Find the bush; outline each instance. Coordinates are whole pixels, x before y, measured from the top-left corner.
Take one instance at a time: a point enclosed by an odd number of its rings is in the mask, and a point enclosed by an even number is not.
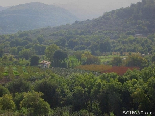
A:
[[[14,110],[15,108],[15,103],[14,102],[11,94],[6,94],[1,97],[0,98],[0,109],[5,110]]]
[[[1,85],[0,86],[0,97],[1,97],[5,94],[9,94],[10,93],[8,89]]]
[[[26,81],[22,78],[18,78],[20,79],[17,79],[13,81],[8,83],[6,86],[9,90],[11,93],[22,92],[26,92],[30,90],[31,88],[31,87],[30,83]]]
[[[41,98],[42,95],[44,95],[40,92],[31,91],[33,92],[24,93],[24,97],[22,101],[20,103],[20,108],[23,109],[21,108],[27,109],[30,115],[36,115],[34,116],[41,115],[48,115],[50,111],[50,105]]]

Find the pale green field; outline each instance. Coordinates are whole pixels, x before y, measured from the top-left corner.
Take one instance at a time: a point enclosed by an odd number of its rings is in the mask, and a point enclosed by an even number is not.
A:
[[[101,63],[109,62],[110,61],[115,57],[127,58],[127,56],[123,56],[115,55],[110,55],[106,56],[99,56],[99,57],[101,61]]]

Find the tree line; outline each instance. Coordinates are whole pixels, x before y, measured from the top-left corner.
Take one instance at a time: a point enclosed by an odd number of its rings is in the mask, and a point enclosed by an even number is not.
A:
[[[60,115],[64,116],[77,115],[86,116],[84,115],[98,116],[96,115],[103,116],[114,115],[118,116],[123,115],[123,111],[137,111],[154,112],[154,97],[154,84],[155,80],[154,76],[155,68],[153,64],[152,66],[145,68],[140,71],[139,70],[127,71],[124,75],[120,76],[114,73],[104,73],[97,76],[91,73],[87,73],[83,74],[70,72],[70,76],[60,76],[56,74],[52,73],[50,69],[46,70],[41,69],[34,67],[27,67],[26,70],[29,71],[29,74],[21,74],[16,78],[12,78],[12,80],[0,86],[0,113],[3,114],[11,113],[13,115],[49,115]]]

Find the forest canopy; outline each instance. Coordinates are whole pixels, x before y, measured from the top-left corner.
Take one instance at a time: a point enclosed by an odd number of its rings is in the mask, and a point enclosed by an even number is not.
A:
[[[106,13],[102,16],[96,19],[83,21],[77,21],[71,25],[67,25],[51,28],[50,27],[41,29],[19,32],[14,34],[0,35],[0,115],[27,115],[76,116],[122,116],[126,114],[130,115],[130,111],[136,112],[141,111],[138,115],[144,115],[153,116],[155,112],[155,94],[154,90],[155,84],[155,35],[154,28],[155,24],[154,20],[155,2],[154,0],[141,0],[143,1],[136,4],[131,4],[130,7],[114,10]],[[48,65],[41,65],[46,62]]]

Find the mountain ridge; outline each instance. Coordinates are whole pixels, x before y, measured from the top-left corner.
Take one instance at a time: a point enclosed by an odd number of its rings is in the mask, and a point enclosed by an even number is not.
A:
[[[41,3],[37,2],[33,2],[31,3],[21,4],[7,8],[6,10],[0,11],[0,27],[1,33],[14,33],[20,30],[23,31],[27,30],[31,30],[39,28],[42,28],[50,26],[52,27],[61,25],[69,23],[73,23],[76,19],[77,20],[79,19],[73,15],[68,11],[62,8],[54,6],[55,5],[48,5]]]
[[[7,9],[9,7],[4,7],[0,6],[0,11]]]
[[[69,27],[66,26],[66,28],[64,27],[65,29],[70,28],[79,30],[83,30],[86,32],[90,31],[90,33],[96,33],[106,31],[116,31],[130,33],[134,34],[139,33],[147,34],[155,32],[155,28],[154,30],[155,24],[155,13],[154,15],[155,9],[155,1],[153,0],[143,0],[143,2],[139,2],[135,4],[131,4],[131,6],[130,7],[122,8],[108,12],[105,13],[101,16],[92,20],[81,21],[77,21],[74,23]],[[60,26],[59,28],[61,28]]]
[[[84,0],[86,1],[78,0],[74,0],[74,1],[64,4],[63,3],[55,4],[56,5],[66,9],[76,16],[81,20],[83,21],[88,19],[92,20],[91,19],[97,18],[102,15],[104,14],[102,13],[108,12],[112,10],[114,10],[124,7],[122,8],[129,6],[130,6],[131,3],[136,3],[140,1],[141,0],[129,0],[131,1],[125,0],[120,0],[114,1],[116,0],[100,1],[94,1]]]

